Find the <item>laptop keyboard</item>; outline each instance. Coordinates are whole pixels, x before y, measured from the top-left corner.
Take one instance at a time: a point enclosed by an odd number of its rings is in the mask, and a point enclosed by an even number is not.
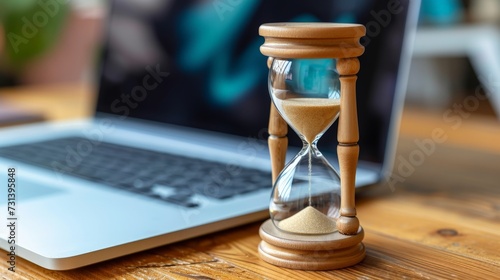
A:
[[[0,156],[70,175],[82,178],[106,185],[186,207],[199,207],[199,202],[194,198],[199,195],[210,198],[223,200],[234,196],[259,190],[271,188],[271,176],[268,172],[226,164],[125,146],[103,142],[92,144],[88,139],[77,137],[72,137],[33,143],[25,144],[0,148]]]

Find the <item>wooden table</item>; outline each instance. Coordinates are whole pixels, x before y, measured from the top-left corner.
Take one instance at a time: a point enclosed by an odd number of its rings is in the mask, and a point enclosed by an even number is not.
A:
[[[2,279],[302,279],[500,279],[500,124],[493,118],[482,117],[472,112],[470,117],[464,118],[460,127],[452,127],[442,118],[442,112],[435,113],[418,110],[405,109],[402,123],[394,174],[399,174],[398,166],[419,149],[414,140],[424,141],[431,138],[433,129],[442,129],[447,137],[446,142],[435,145],[435,150],[418,163],[411,174],[395,184],[384,183],[368,188],[357,197],[358,216],[366,234],[364,242],[367,248],[367,256],[363,262],[353,267],[334,271],[312,272],[283,269],[268,264],[259,259],[257,252],[259,222],[131,255],[71,271],[50,271],[19,259],[16,273],[9,272],[5,261],[0,262]],[[47,119],[57,119],[86,116],[90,113],[93,100],[90,86],[49,86],[45,87],[0,90],[0,99],[27,109],[50,112]],[[54,105],[50,110],[46,107],[49,103]]]

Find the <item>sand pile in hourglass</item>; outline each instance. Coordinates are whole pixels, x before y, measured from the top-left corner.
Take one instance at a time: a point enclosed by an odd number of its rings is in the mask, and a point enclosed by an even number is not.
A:
[[[290,124],[300,133],[310,145],[316,136],[328,128],[337,116],[340,110],[340,101],[336,99],[308,98],[291,98],[281,100],[281,104],[284,112],[289,120]],[[289,218],[280,221],[279,225],[281,229],[291,232],[306,234],[325,234],[335,231],[335,221],[316,209],[311,204],[311,155],[309,152],[309,206]]]

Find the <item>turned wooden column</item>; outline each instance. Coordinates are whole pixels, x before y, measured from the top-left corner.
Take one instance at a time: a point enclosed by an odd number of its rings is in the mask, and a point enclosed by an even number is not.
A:
[[[281,116],[272,102],[271,103],[269,125],[268,131],[269,135],[268,140],[268,144],[270,152],[270,156],[272,171],[272,183],[274,184],[279,174],[283,169],[285,164],[287,148],[288,144],[287,132],[288,128],[286,123]]]
[[[356,216],[355,201],[355,184],[356,170],[359,153],[359,147],[358,143],[359,139],[358,124],[356,101],[356,86],[357,74],[360,68],[360,64],[358,58],[340,58],[337,62],[337,70],[340,76],[341,92],[341,108],[338,123],[338,144],[337,151],[340,169],[341,187],[341,196],[340,217],[337,221],[337,227],[341,233],[350,235],[358,233],[359,221]]]
[[[287,148],[288,146],[288,137],[287,139],[288,126],[287,124],[279,113],[272,101],[270,107],[269,125],[268,130],[269,135],[268,140],[268,145],[270,153],[270,157],[272,170],[272,183],[274,184],[279,174],[283,169],[285,164]],[[268,68],[271,68],[274,57],[268,57],[267,64]],[[280,88],[285,89],[284,80],[281,87],[280,87],[276,81],[275,88]]]

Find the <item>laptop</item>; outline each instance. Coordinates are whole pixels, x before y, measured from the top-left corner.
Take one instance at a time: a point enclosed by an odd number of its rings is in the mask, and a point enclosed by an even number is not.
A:
[[[411,41],[417,22],[418,1],[317,1],[313,4],[302,1],[130,1],[114,1],[110,8],[107,29],[100,55],[98,96],[94,116],[88,119],[23,125],[0,130],[0,179],[3,183],[0,196],[1,220],[14,228],[0,226],[0,247],[10,253],[48,269],[67,270],[267,218],[271,187],[269,154],[266,141],[270,99],[267,89],[267,58],[258,52],[263,39],[258,36],[258,26],[264,22],[306,21],[358,22],[367,25],[367,36],[361,39],[367,50],[360,60],[362,64],[357,85],[361,152],[357,176],[357,187],[362,191],[363,187],[379,182],[391,167],[399,118],[402,108],[409,65]],[[317,144],[332,164],[336,163],[336,127],[332,127]],[[299,138],[290,130],[290,159],[302,145]],[[10,178],[15,178],[14,196],[9,196],[7,183]]]

